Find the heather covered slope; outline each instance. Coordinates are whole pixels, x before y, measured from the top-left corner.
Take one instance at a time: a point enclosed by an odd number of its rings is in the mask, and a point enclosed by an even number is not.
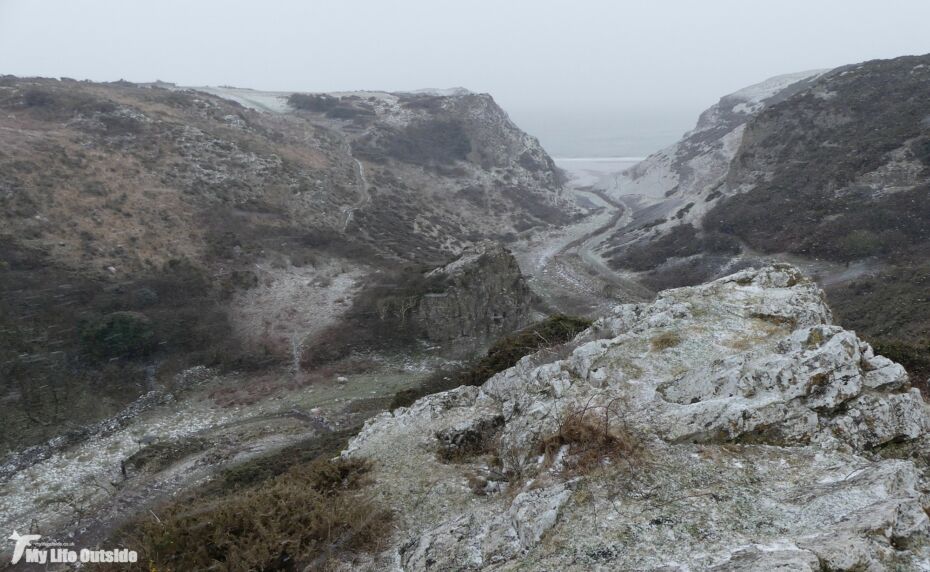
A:
[[[726,185],[742,192],[722,202],[706,215],[705,226],[737,236],[750,247],[765,252],[782,252],[846,262],[874,255],[893,257],[924,250],[930,240],[928,194],[930,179],[930,103],[926,97],[930,84],[930,56],[871,62],[840,68],[821,77],[809,88],[765,109],[749,122],[739,150],[728,172]]]
[[[766,82],[751,91],[765,96],[750,102],[744,91],[728,96],[701,117],[698,128],[674,147],[675,157],[692,159],[662,162],[662,152],[625,173],[618,198],[636,207],[633,224],[617,232],[602,252],[615,268],[635,272],[645,284],[658,288],[698,283],[765,259],[787,260],[802,267],[824,285],[841,323],[877,341],[918,343],[917,353],[927,354],[925,340],[930,337],[930,306],[925,295],[930,257],[930,159],[927,151],[930,144],[930,56],[911,56],[846,66],[791,82]],[[930,374],[926,357],[912,364],[924,376]],[[703,149],[696,155],[685,152],[689,149]]]

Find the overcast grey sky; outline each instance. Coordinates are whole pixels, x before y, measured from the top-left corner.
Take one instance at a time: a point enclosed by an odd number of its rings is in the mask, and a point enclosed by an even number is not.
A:
[[[698,113],[722,95],[777,74],[930,51],[930,0],[781,0],[762,3],[745,0],[554,1],[428,0],[0,0],[0,73],[105,80],[149,81],[157,78],[185,85],[233,85],[258,89],[316,91],[358,89],[398,90],[458,86],[492,94],[523,128],[539,137],[557,155],[640,155],[673,141],[693,124]]]

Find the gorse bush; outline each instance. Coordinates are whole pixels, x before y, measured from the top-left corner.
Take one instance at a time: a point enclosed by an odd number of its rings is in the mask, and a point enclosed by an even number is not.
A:
[[[324,94],[313,94],[293,93],[288,98],[288,104],[297,109],[318,112],[326,112],[337,107],[340,102],[340,98]]]
[[[462,122],[454,119],[417,120],[400,129],[385,132],[379,137],[363,137],[353,142],[353,152],[357,155],[373,161],[382,161],[387,157],[409,163],[430,167],[447,166],[456,162],[466,160],[472,149],[472,142]]]
[[[22,90],[20,104],[33,114],[43,119],[61,119],[71,117],[77,114],[108,113],[117,109],[116,104],[110,100],[82,91],[52,88],[41,86],[35,86]]]
[[[212,496],[255,487],[289,471],[294,467],[307,464],[321,458],[332,458],[345,448],[349,439],[357,434],[362,426],[354,426],[349,428],[321,434],[284,447],[274,453],[257,457],[223,470],[218,477],[205,487],[205,495]]]
[[[738,241],[731,237],[718,232],[704,232],[700,234],[692,224],[679,224],[671,229],[668,233],[655,240],[641,243],[608,252],[611,266],[617,268],[626,268],[639,271],[650,270],[675,257],[686,257],[701,253],[728,254],[737,254],[741,250]]]
[[[333,560],[356,553],[376,550],[387,533],[391,514],[364,495],[363,487],[369,466],[365,461],[340,459],[332,462],[321,460],[295,467],[257,487],[212,500],[180,502],[156,511],[157,518],[150,518],[135,526],[126,541],[140,547],[140,561],[134,569],[167,572],[219,569],[233,571],[326,569]]]
[[[930,284],[930,265],[916,262],[912,265],[887,266],[874,274],[861,276],[850,282],[827,286],[826,290],[829,304],[837,314],[838,321],[846,328],[854,330],[868,339],[883,340],[895,340],[911,343],[915,340],[930,339],[930,298],[926,295]]]
[[[87,320],[81,326],[81,335],[82,345],[85,353],[96,359],[129,358],[143,355],[151,351],[154,341],[154,332],[150,318],[141,313],[129,311],[118,311],[106,315],[100,318]]]
[[[930,342],[925,340],[916,342],[893,341],[878,341],[873,343],[874,351],[904,366],[909,375],[911,384],[920,389],[925,397],[930,397]]]
[[[326,116],[335,119],[352,119],[374,117],[375,113],[370,106],[354,97],[339,97],[326,94],[311,94],[295,93],[288,97],[288,103],[296,109],[326,114]]]
[[[561,314],[557,314],[517,332],[502,338],[493,344],[485,356],[472,367],[466,369],[458,378],[466,385],[479,385],[495,374],[513,366],[523,357],[544,348],[549,348],[569,341],[592,324],[587,319]]]
[[[302,367],[314,368],[345,357],[355,350],[391,348],[411,343],[422,334],[409,318],[425,294],[443,292],[448,285],[447,276],[440,274],[426,275],[423,267],[409,266],[391,271],[384,271],[377,280],[366,287],[354,298],[352,307],[341,322],[327,329],[315,344],[308,347],[301,357]]]

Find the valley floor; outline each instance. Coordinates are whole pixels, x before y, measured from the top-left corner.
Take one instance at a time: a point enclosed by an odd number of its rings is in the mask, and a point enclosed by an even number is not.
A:
[[[78,442],[57,446],[55,441],[7,457],[0,466],[0,527],[10,530],[29,528],[47,533],[55,531],[82,546],[94,546],[130,518],[219,475],[224,470],[283,449],[303,446],[359,427],[365,419],[388,407],[395,393],[414,386],[446,361],[427,353],[393,360],[361,363],[344,362],[332,368],[296,376],[286,369],[259,374],[237,373],[222,375],[202,367],[182,373],[172,393],[147,394],[119,415],[97,425]]]
[[[53,531],[83,547],[104,543],[121,524],[147,511],[156,519],[159,504],[224,475],[226,471],[268,455],[295,450],[319,450],[320,443],[344,439],[367,419],[388,408],[396,392],[416,387],[429,375],[451,363],[425,348],[414,355],[376,356],[363,363],[351,359],[318,371],[297,373],[284,368],[268,372],[219,374],[201,367],[184,373],[170,393],[144,395],[128,412],[97,425],[81,439],[37,446],[0,461],[0,528]],[[607,315],[617,304],[651,300],[656,294],[638,283],[634,274],[612,270],[597,252],[601,242],[634,221],[635,204],[614,197],[615,173],[631,165],[631,161],[559,161],[569,176],[568,192],[588,213],[578,223],[536,233],[509,246],[533,290],[550,311],[592,317]],[[875,269],[865,262],[844,267],[794,259],[808,274],[820,277],[822,284],[849,279]]]
[[[596,318],[617,303],[650,299],[654,293],[638,284],[630,275],[611,270],[596,251],[598,245],[619,228],[628,225],[632,218],[632,209],[612,198],[608,193],[615,182],[614,174],[636,163],[634,159],[620,158],[615,160],[557,160],[557,164],[569,175],[568,189],[578,204],[589,209],[590,215],[578,223],[549,231],[540,232],[532,237],[509,246],[517,259],[532,288],[554,310]]]

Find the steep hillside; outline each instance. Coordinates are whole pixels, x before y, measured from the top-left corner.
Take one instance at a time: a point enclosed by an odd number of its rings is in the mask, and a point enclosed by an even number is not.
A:
[[[561,199],[561,180],[551,160],[534,139],[519,131],[488,95],[435,96],[427,94],[295,95],[280,101],[291,113],[260,113],[223,98],[192,91],[130,85],[6,78],[0,86],[0,104],[3,110],[3,215],[7,233],[29,244],[55,245],[49,255],[68,264],[80,258],[90,242],[99,265],[118,265],[124,270],[144,268],[181,256],[200,258],[228,245],[216,244],[231,226],[283,233],[310,230],[348,232],[380,253],[408,260],[439,260],[458,253],[464,243],[477,237],[498,237],[548,223],[564,222],[573,215],[570,205]],[[409,203],[416,198],[420,203],[415,213]]]
[[[764,109],[809,86],[823,71],[811,71],[775,77],[721,98],[719,102],[701,114],[696,127],[675,144],[654,154],[625,172],[618,179],[618,186],[612,190],[616,197],[635,211],[630,223],[618,229],[602,244],[602,254],[612,267],[640,272],[653,270],[670,258],[680,258],[703,254],[699,260],[690,260],[664,272],[660,269],[642,277],[645,284],[657,289],[705,280],[721,270],[733,254],[740,250],[733,239],[713,230],[701,230],[701,221],[705,213],[730,191],[723,183],[729,171],[730,163],[740,147],[747,122]]]
[[[612,247],[603,252],[614,267],[636,271],[647,284],[660,287],[697,283],[769,256],[789,260],[808,269],[824,284],[843,324],[876,339],[930,338],[930,308],[924,295],[930,251],[928,196],[930,189],[930,104],[925,96],[930,85],[930,56],[914,56],[847,66],[794,82],[777,82],[758,103],[731,106],[736,93],[703,115],[698,128],[670,151],[689,158],[696,134],[707,133],[708,139],[696,162],[663,162],[664,151],[630,171],[620,199],[639,203],[635,222],[612,237]],[[641,187],[650,189],[649,202],[637,197]],[[745,111],[735,117],[720,110],[726,100],[726,109]]]
[[[573,219],[577,210],[562,197],[560,174],[536,140],[519,130],[489,96],[456,91],[448,95],[379,93],[268,95],[241,89],[231,98],[169,86],[0,77],[0,362],[5,419],[11,419],[7,437],[14,442],[23,431],[50,437],[65,425],[107,414],[189,365],[203,364],[255,369],[293,359],[352,311],[358,297],[410,295],[403,288],[418,287],[423,272],[448,262],[477,240],[503,240]],[[240,105],[262,98],[273,101],[260,110]],[[524,323],[526,316],[519,314],[506,324]]]
[[[397,256],[409,258],[413,252],[430,248],[422,243],[432,243],[443,251],[458,251],[464,242],[488,237],[512,241],[516,234],[534,227],[570,222],[575,214],[573,206],[561,197],[562,180],[554,164],[535,139],[519,130],[489,96],[469,93],[446,96],[418,93],[355,92],[347,94],[294,94],[288,99],[299,115],[343,133],[351,148],[351,155],[364,163],[360,176],[366,179],[368,198],[346,220],[345,229],[357,229],[373,243],[392,249]],[[403,229],[412,239],[405,240],[400,236]]]
[[[684,135],[680,141],[652,155],[629,170],[620,184],[620,191],[625,198],[635,197],[646,203],[655,203],[674,196],[692,200],[706,192],[707,188],[715,185],[726,172],[729,164],[741,142],[745,123],[762,110],[809,86],[823,71],[809,71],[775,77],[725,96],[717,103],[702,113],[694,129]]]
[[[749,123],[741,145],[727,176],[726,186],[741,192],[719,204],[707,215],[705,225],[739,237],[750,247],[765,252],[783,252],[844,262],[874,255],[901,254],[930,240],[926,224],[930,211],[925,212],[930,166],[930,104],[925,97],[930,86],[930,56],[864,63],[831,71],[809,88],[763,111]]]
[[[829,291],[845,324],[874,336],[901,338],[930,337],[930,305],[924,297],[930,250],[930,104],[926,97],[930,84],[930,55],[872,62],[840,68],[823,77],[811,88],[765,110],[749,124],[742,145],[727,176],[727,185],[740,193],[716,206],[704,218],[704,227],[737,237],[751,249],[765,253],[783,253],[861,267],[867,271],[847,284],[837,284]]]

